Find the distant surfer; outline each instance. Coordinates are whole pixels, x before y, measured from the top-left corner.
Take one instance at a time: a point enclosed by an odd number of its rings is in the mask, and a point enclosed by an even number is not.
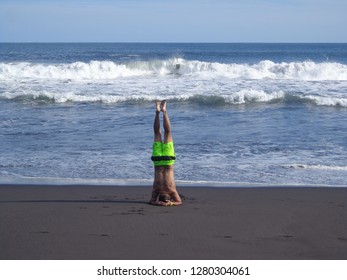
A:
[[[174,163],[176,158],[175,154],[170,122],[166,107],[166,101],[156,101],[156,113],[154,123],[154,138],[153,149],[151,158],[154,164],[155,171],[152,195],[149,203],[154,205],[163,206],[173,206],[182,204],[181,198],[177,192],[174,177]],[[162,141],[162,135],[160,127],[160,111],[163,115],[164,138]]]

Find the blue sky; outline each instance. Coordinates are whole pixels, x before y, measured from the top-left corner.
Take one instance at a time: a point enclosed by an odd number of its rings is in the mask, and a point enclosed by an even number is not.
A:
[[[89,0],[0,0],[0,42],[347,42],[347,0],[342,0],[232,0]]]

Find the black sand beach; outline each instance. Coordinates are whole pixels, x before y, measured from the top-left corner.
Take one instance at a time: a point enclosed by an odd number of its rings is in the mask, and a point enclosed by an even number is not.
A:
[[[185,198],[183,207],[160,207],[147,204],[150,196],[151,187],[76,186],[65,186],[1,185],[0,193],[0,260],[35,259],[61,259],[65,260],[82,259],[250,259],[287,259],[347,259],[347,188],[272,187],[236,188],[180,187],[179,191]]]

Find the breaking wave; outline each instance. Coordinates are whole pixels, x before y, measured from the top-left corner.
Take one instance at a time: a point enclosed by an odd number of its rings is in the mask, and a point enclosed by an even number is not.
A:
[[[136,61],[125,63],[118,63],[110,61],[99,61],[50,64],[22,62],[14,63],[0,63],[0,99],[24,102],[54,103],[77,102],[95,102],[110,103],[131,102],[142,103],[151,102],[157,99],[166,99],[178,102],[186,102],[211,106],[230,104],[234,105],[268,103],[299,103],[323,106],[347,107],[346,85],[347,77],[347,65],[336,63],[317,63],[309,61],[285,63],[276,63],[267,60],[254,64],[228,64],[186,60],[178,57],[166,60]]]
[[[340,98],[312,96],[302,96],[281,91],[267,92],[261,90],[243,89],[227,94],[201,94],[191,93],[166,95],[165,99],[175,102],[182,103],[188,103],[209,106],[234,105],[268,104],[291,103],[313,104],[319,106],[326,106],[347,107],[347,98]],[[160,97],[154,94],[116,95],[99,93],[89,94],[84,94],[72,92],[57,92],[43,91],[37,92],[33,91],[28,93],[6,93],[2,94],[1,98],[20,102],[49,103],[96,103],[96,102],[109,104],[114,103],[130,103],[143,104],[155,101]]]
[[[55,103],[76,102],[91,102],[114,103],[128,102],[129,103],[143,103],[152,102],[158,99],[158,96],[148,94],[126,95],[90,94],[89,95],[83,94],[79,94],[72,92],[56,92],[42,91],[40,92],[33,92],[24,94],[10,93],[9,92],[2,95],[2,98],[12,100],[28,102],[32,101],[37,102]],[[277,92],[267,93],[263,91],[251,90],[240,90],[240,91],[222,95],[187,94],[176,94],[168,95],[164,98],[176,102],[184,102],[207,105],[239,104],[256,103],[264,103],[278,100],[278,101],[282,100],[286,95],[282,92]]]
[[[51,79],[74,80],[87,80],[114,79],[126,77],[157,76],[174,74],[179,75],[191,75],[200,76],[205,79],[219,77],[223,77],[233,79],[289,79],[311,81],[336,80],[341,81],[347,81],[347,65],[336,63],[317,63],[309,61],[285,63],[276,63],[268,60],[262,61],[256,64],[227,64],[185,60],[181,58],[175,58],[166,60],[136,61],[125,63],[118,63],[110,61],[92,61],[88,63],[83,62],[79,62],[64,64],[45,64],[24,62],[16,63],[0,63],[0,79]]]

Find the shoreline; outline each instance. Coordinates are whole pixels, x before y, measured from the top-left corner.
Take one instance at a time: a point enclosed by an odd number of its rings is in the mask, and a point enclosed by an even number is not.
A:
[[[98,179],[68,178],[62,178],[42,177],[38,178],[32,177],[14,178],[0,178],[0,187],[3,186],[99,186],[122,187],[151,187],[153,183],[153,178],[149,179]],[[191,188],[189,187],[197,188],[201,187],[214,188],[302,188],[347,188],[347,184],[343,185],[313,184],[297,183],[292,183],[280,184],[276,183],[272,184],[266,183],[238,182],[224,181],[197,181],[175,180],[177,188]]]
[[[179,187],[178,191],[184,198],[184,205],[176,207],[161,207],[149,205],[151,187],[135,186],[54,185],[21,185],[11,186],[1,184],[0,189],[0,260],[47,259],[80,260],[95,259],[127,259],[131,260],[150,259],[180,260],[187,259],[257,259],[261,260],[294,259],[347,259],[347,188],[322,187],[318,188],[304,187],[259,187],[253,188]]]

